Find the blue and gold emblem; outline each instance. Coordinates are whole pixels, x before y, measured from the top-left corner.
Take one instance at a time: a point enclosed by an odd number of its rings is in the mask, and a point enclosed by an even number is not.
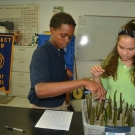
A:
[[[1,69],[4,65],[4,58],[2,54],[0,54],[0,67]]]
[[[3,90],[7,95],[10,91],[11,75],[12,59],[12,53],[14,41],[14,34],[8,34],[0,33],[0,90]]]

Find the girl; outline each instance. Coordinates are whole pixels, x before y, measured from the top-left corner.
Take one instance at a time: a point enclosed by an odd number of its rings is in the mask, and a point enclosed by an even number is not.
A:
[[[117,89],[116,98],[116,100],[119,101],[120,97],[120,93],[122,93],[122,99],[124,100],[124,104],[126,102],[130,104],[135,105],[135,20],[133,19],[123,26],[118,34],[118,37],[117,42],[113,50],[102,63],[101,66],[96,66],[92,67],[91,72],[93,75],[94,82],[95,81],[99,83],[102,83],[107,92],[106,98],[108,98],[110,96],[113,101],[114,93]]]

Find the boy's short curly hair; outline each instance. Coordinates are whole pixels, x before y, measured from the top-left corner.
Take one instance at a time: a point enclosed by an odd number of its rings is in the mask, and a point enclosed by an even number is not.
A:
[[[76,24],[75,21],[71,15],[67,13],[63,12],[58,12],[60,13],[56,13],[55,16],[54,14],[50,21],[50,27],[53,27],[55,29],[60,28],[62,24],[66,24],[73,25],[75,28]]]

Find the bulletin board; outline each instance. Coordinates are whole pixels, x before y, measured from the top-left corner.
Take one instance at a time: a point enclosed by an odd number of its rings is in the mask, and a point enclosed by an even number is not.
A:
[[[13,22],[14,24],[14,30],[9,31],[13,33],[14,33],[18,31],[20,31],[22,35],[21,41],[21,45],[27,45],[31,44],[32,40],[32,36],[34,36],[36,32],[37,33],[38,33],[39,23],[39,5],[14,5],[6,6],[2,5],[4,6],[0,6],[0,22],[4,22],[6,21]]]
[[[130,20],[135,18],[133,17],[129,17],[111,16],[101,16],[88,15],[84,16],[79,16],[78,23],[78,30],[76,40],[76,58],[79,60],[103,60],[112,50],[116,43],[118,35],[118,33],[122,26],[128,22]]]

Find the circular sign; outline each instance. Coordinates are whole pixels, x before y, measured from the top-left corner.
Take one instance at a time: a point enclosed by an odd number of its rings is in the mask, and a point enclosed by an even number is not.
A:
[[[2,54],[0,54],[0,67],[1,69],[4,65],[4,58]]]

